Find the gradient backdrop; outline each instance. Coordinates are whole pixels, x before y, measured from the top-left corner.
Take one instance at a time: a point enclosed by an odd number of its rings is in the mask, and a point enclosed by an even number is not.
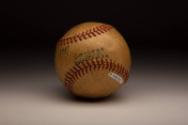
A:
[[[0,2],[0,40],[1,44],[0,49],[0,125],[39,125],[43,124],[48,125],[86,125],[107,124],[112,125],[116,124],[121,125],[187,125],[188,123],[188,60],[188,49],[187,45],[188,39],[188,14],[187,3],[182,1],[168,1],[149,0],[109,1],[78,1],[74,0],[64,1],[50,1],[46,0],[30,1],[18,0],[20,1],[8,1]],[[110,98],[98,100],[86,100],[74,98],[65,92],[55,73],[54,66],[54,53],[57,40],[70,28],[74,25],[86,21],[96,21],[109,23],[117,28],[126,39],[131,49],[133,60],[133,64],[128,86],[123,88]]]

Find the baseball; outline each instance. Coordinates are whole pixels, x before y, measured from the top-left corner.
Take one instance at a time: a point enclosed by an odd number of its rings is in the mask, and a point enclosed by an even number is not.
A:
[[[108,24],[96,22],[87,22],[75,26],[72,28],[57,42],[55,58],[55,64],[57,73],[60,79],[68,90],[76,96],[94,98],[109,96],[118,90],[121,86],[125,84],[128,79],[131,65],[131,58],[130,51],[128,45],[122,35],[112,26]]]

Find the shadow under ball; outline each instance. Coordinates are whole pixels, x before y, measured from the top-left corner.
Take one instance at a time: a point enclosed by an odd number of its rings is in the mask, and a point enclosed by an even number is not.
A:
[[[96,22],[86,22],[75,26],[72,28],[57,42],[55,58],[55,64],[57,73],[60,79],[68,90],[73,94],[77,96],[84,97],[94,98],[105,97],[110,95],[117,91],[122,85],[126,84],[129,75],[131,63],[131,59],[130,52],[129,48],[125,40],[119,32],[112,26],[108,24]]]

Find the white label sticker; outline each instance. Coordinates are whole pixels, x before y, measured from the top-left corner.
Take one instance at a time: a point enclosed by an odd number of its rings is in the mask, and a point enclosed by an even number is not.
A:
[[[117,81],[119,84],[123,84],[124,82],[123,78],[117,74],[112,72],[109,72],[108,75],[109,76],[113,79]]]

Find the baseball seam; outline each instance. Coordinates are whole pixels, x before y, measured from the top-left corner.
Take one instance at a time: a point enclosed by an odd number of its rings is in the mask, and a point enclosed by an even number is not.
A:
[[[111,59],[102,59],[94,58],[96,59],[86,60],[78,64],[75,64],[65,75],[64,81],[65,87],[66,87],[71,90],[71,89],[73,85],[78,79],[82,77],[88,73],[92,71],[107,70],[111,72],[113,72],[119,75],[125,80],[129,79],[128,78],[128,70],[121,64],[113,62]]]
[[[85,31],[84,31],[72,36],[63,38],[59,40],[59,42],[60,46],[64,46],[72,44],[80,41],[80,42],[84,40],[86,40],[90,38],[97,37],[95,36],[101,35],[108,31],[112,29],[112,26],[104,24],[100,25],[99,25]]]

